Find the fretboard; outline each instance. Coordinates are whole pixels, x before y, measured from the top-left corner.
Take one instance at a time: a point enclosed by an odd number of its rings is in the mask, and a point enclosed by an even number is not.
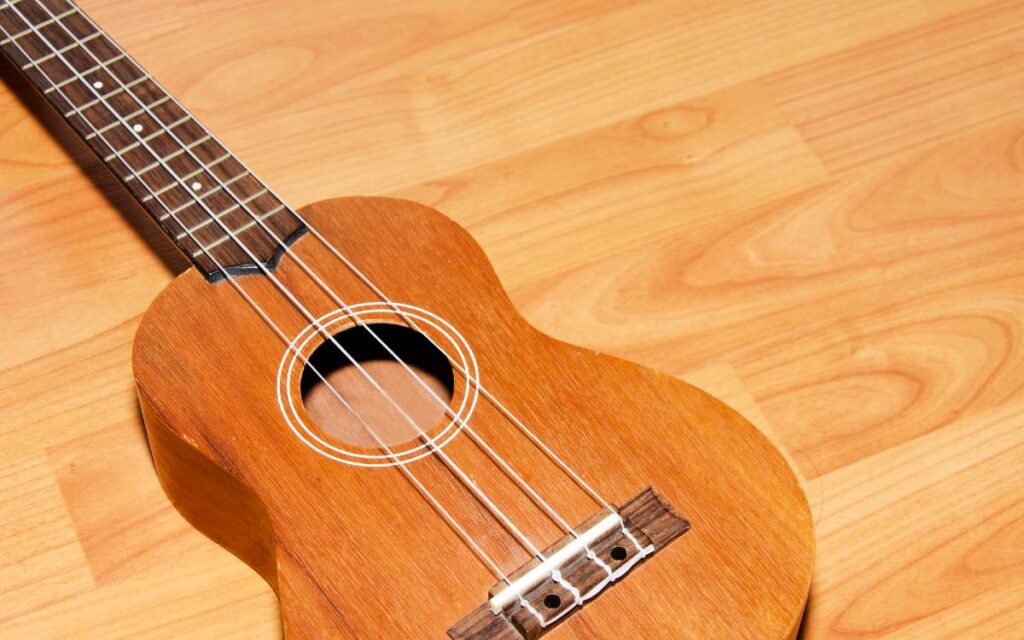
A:
[[[66,0],[0,0],[0,49],[59,112],[126,187],[180,249],[209,280],[273,268],[286,246],[306,230],[296,215],[194,117],[73,3]]]

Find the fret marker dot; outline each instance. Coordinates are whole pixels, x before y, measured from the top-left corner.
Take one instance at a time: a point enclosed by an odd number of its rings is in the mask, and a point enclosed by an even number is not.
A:
[[[140,124],[136,124],[131,128],[137,133],[141,133],[143,130],[144,126]]]
[[[197,191],[201,190],[202,186],[201,182],[196,181],[191,184],[191,188],[195,191]]]
[[[102,89],[103,85],[104,84],[100,81],[96,81],[91,85],[96,89]]]

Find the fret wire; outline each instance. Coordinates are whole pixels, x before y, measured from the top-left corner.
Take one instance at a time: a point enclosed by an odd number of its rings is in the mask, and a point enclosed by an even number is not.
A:
[[[71,111],[64,114],[66,118],[75,115],[82,115],[82,111],[97,105],[103,102],[107,108],[113,111],[113,109],[110,105],[106,105],[106,99],[119,94],[151,78],[144,76],[126,84],[123,84],[113,91],[104,95],[96,94],[100,96],[81,106],[75,108]],[[76,75],[81,75],[71,67],[70,63],[64,62]]]
[[[220,218],[236,210],[260,197],[269,193],[269,189],[265,188],[253,195],[247,197],[237,202],[226,209],[218,213],[215,217]],[[194,201],[180,206],[176,210],[162,216],[159,220],[164,220],[174,214],[194,204]],[[214,221],[208,218],[191,229],[193,231],[199,230]],[[176,236],[180,239],[182,236]]]
[[[113,63],[126,58],[126,54],[122,53],[109,60],[101,63],[81,73],[81,75],[85,76],[100,70],[105,70],[107,66]],[[44,90],[43,93],[48,94],[69,84],[78,81],[78,77],[73,77],[56,84]]]
[[[268,189],[264,189],[254,194],[244,198],[238,202],[243,205],[247,204],[268,193]]]
[[[121,149],[115,151],[111,154],[103,158],[104,162],[108,162],[116,158],[124,160],[123,154],[139,147],[143,141],[149,141],[167,132],[161,129],[140,139],[140,141],[137,141]]]
[[[73,8],[58,15],[48,19],[34,26],[38,29],[48,26],[53,23],[77,12],[77,9]],[[31,28],[8,37],[0,42],[0,46],[11,43],[24,36],[33,33],[33,29]]]
[[[204,171],[202,167],[197,169],[182,177],[182,179],[186,181],[191,179],[195,177]]]
[[[184,111],[188,112],[181,104],[158,80],[152,79],[153,84],[160,90],[170,97],[174,104]],[[188,149],[212,139],[222,148],[227,149],[226,145],[216,136],[208,132],[206,136],[192,145],[187,146]],[[129,60],[138,68],[142,68],[134,58],[126,53],[123,48],[115,42],[111,40],[111,44],[119,51],[126,54]],[[95,22],[84,12],[78,11],[82,18],[91,24],[94,28],[99,29]],[[258,180],[259,179],[244,162],[237,159],[235,160],[251,175]],[[269,194],[280,203],[284,203],[284,200],[272,189],[268,189]],[[301,222],[302,218],[293,212],[291,208],[286,206],[286,209]],[[175,157],[184,152],[179,149],[169,157]]]
[[[184,153],[189,153],[200,166],[200,170],[192,172],[189,176],[194,176],[205,171],[210,173],[211,178],[221,184],[198,197],[192,202],[172,210],[176,213],[192,205],[197,203],[214,216],[198,227],[202,227],[215,220],[222,226],[221,217],[242,208],[250,215],[254,216],[253,220],[242,226],[237,232],[240,233],[252,228],[258,224],[262,225],[263,221],[280,212],[288,209],[273,192],[266,188],[246,198],[241,198],[226,187],[249,175],[253,174],[242,164],[243,172],[225,182],[212,173],[211,169],[233,156],[229,153],[222,155],[207,165],[191,151],[205,142],[217,139],[200,125],[203,135],[200,139],[186,145],[173,132],[167,131],[183,146],[166,157],[162,157],[146,143],[160,133],[145,137],[144,141],[135,143],[112,154],[107,159],[111,160],[115,157],[125,160],[120,155],[132,149],[144,145],[157,162],[145,167],[143,171],[150,171],[163,164],[172,180],[182,181],[166,162],[169,160],[179,156]],[[164,126],[162,122],[150,111],[153,107],[173,99],[160,84],[151,78],[118,45],[111,40],[111,46],[121,53],[102,63],[95,53],[89,49],[81,46],[85,43],[105,34],[99,32],[90,35],[68,46],[58,48],[54,48],[52,44],[48,45],[53,51],[39,59],[31,62],[28,67],[35,66],[45,73],[40,66],[43,62],[56,58],[60,58],[69,71],[77,77],[59,83],[61,88],[77,79],[88,84],[83,75],[92,73],[126,57],[142,72],[143,76],[119,88],[115,91],[104,94],[95,93],[98,97],[83,105],[76,107],[65,116],[70,117],[76,114],[82,116],[88,126],[94,130],[89,138],[94,138],[98,136],[96,129],[83,114],[85,110],[102,103],[115,118],[121,121],[122,117],[106,100],[124,91],[142,107],[136,110],[131,117],[135,116],[144,112],[149,112],[160,126]],[[157,89],[162,91],[166,94],[156,102],[150,105],[144,104],[140,98],[132,92],[127,92],[126,90],[147,80],[151,80]],[[71,65],[62,54],[79,46],[90,56],[99,63],[83,73],[78,72],[75,66]],[[238,202],[219,214],[214,214],[210,208],[202,202],[204,198],[222,191]],[[245,206],[256,199],[267,194],[272,195],[280,204],[270,211],[264,214],[251,211]],[[128,171],[131,175],[129,179],[139,179],[139,173],[129,164],[125,162]],[[229,237],[222,235],[217,241],[209,246],[215,247],[227,241]],[[47,77],[48,82],[52,85],[45,91],[51,93],[59,89],[55,83]],[[173,127],[182,125],[192,117],[188,117],[179,120],[168,126]],[[203,243],[195,242],[201,248],[199,252],[192,252],[193,258],[197,257],[202,253]],[[9,8],[21,0],[15,0],[11,2],[6,2],[2,9]],[[166,210],[170,210],[159,196],[156,201]],[[95,28],[95,24],[83,13],[77,11]],[[74,102],[61,92],[64,99],[74,107]],[[62,28],[71,35],[75,37],[65,25],[61,24]],[[142,201],[153,200],[154,195],[149,195]],[[102,127],[103,131],[107,131],[114,127],[108,126]],[[53,17],[53,13],[43,6],[47,13]],[[175,99],[174,103],[187,112]],[[44,42],[46,42],[45,36],[38,34]],[[229,229],[225,228],[229,236],[233,235]],[[185,236],[178,234],[177,239],[180,240]],[[56,19],[46,23],[51,24],[58,21]],[[124,126],[129,127],[129,123],[121,122]],[[189,191],[183,183],[182,188]],[[120,80],[117,76],[113,76],[115,80]],[[32,58],[23,51],[27,58]],[[68,14],[70,12],[64,12],[60,15]],[[31,26],[31,22],[26,20],[27,23]],[[196,242],[196,237],[191,239]],[[160,218],[165,219],[166,215]],[[249,256],[255,259],[254,255]],[[223,148],[218,139],[218,143]],[[247,249],[246,253],[250,253]]]
[[[127,152],[139,147],[143,141],[149,141],[168,131],[165,130],[178,126],[192,118],[190,115],[185,117],[165,127],[165,128],[155,132],[121,149],[102,159],[106,162],[108,162],[116,157],[123,160],[122,155]],[[125,120],[130,119],[126,117]]]
[[[163,158],[165,160],[170,160],[175,158],[189,150],[212,139],[213,135],[207,134],[191,144],[183,146],[171,154]]]
[[[160,123],[164,130],[169,130],[173,128],[177,127],[193,119],[191,115],[186,115],[169,124],[164,125],[163,123]],[[124,118],[127,120],[129,118]]]
[[[40,64],[56,57],[62,56],[62,54],[81,46],[90,41],[103,35],[103,32],[97,32],[60,49],[56,49],[51,53],[37,59],[22,67],[22,70],[27,70],[34,66],[38,68]],[[73,68],[67,61],[63,61],[67,67]]]
[[[230,207],[220,212],[215,216],[218,220],[222,219],[229,214],[240,208],[240,205],[236,203]],[[203,228],[214,221],[212,217],[197,224],[188,230],[190,232],[195,232]],[[268,217],[279,212],[284,206],[283,204],[275,207],[264,214],[260,214]],[[247,202],[259,196],[264,194],[260,194],[252,198],[247,199]],[[176,238],[181,239],[184,234],[179,234]]]
[[[84,138],[88,140],[115,127],[120,126],[120,122],[115,122],[91,133]],[[149,105],[150,109],[157,107],[170,100],[170,96],[165,95],[165,96],[155,101]],[[146,109],[140,108],[123,118],[128,121],[142,114]],[[155,117],[154,120],[162,126],[164,125]]]
[[[100,135],[101,134],[114,128],[120,126],[120,122],[114,122],[94,131],[86,136],[85,135],[85,140],[90,140]]]
[[[153,196],[158,196],[169,191],[174,188],[178,187],[180,185],[172,183],[163,187],[152,193]],[[181,181],[185,182],[203,172],[203,168],[200,168],[184,176],[180,177]],[[208,192],[207,196],[210,193],[216,193],[216,190]],[[194,204],[194,202],[190,202],[189,204]],[[137,176],[138,172],[136,172]]]
[[[193,148],[210,140],[213,136],[208,134],[202,138],[184,147],[178,149],[167,156],[162,158],[156,153],[151,154],[158,160],[153,164],[146,167],[143,172],[149,171],[160,166],[165,162],[173,159],[186,152],[187,149]],[[146,196],[140,200],[146,202],[152,199],[152,196]],[[168,173],[175,177],[173,173],[168,168]],[[137,176],[141,176],[141,172],[135,172]]]
[[[146,197],[150,199],[159,196],[181,185],[173,182],[169,184],[157,189],[156,191],[152,191],[150,195]]]
[[[274,215],[287,208],[284,204],[265,214],[256,214],[253,219],[233,231],[235,236],[245,232]],[[231,236],[225,235],[206,245],[202,245],[201,249],[191,254],[191,257],[196,258],[204,249],[207,250],[213,249],[222,244],[232,239]]]
[[[226,181],[222,181],[222,186],[225,187],[229,186],[234,183],[251,174],[247,170],[243,170],[243,172],[238,175],[233,177]],[[266,191],[266,189],[263,190]]]
[[[246,174],[243,174],[230,181],[227,183],[225,183],[219,179],[214,175],[210,173],[211,177],[217,182],[221,183],[219,187],[199,196],[195,198],[198,203],[209,210],[204,203],[203,200],[210,195],[214,193],[222,191],[226,192],[229,196],[237,202],[241,202],[240,198],[229,189],[226,188],[228,184],[230,184],[244,176]],[[169,131],[171,137],[177,140],[179,144],[184,145],[182,149],[179,150],[179,152],[183,151],[187,153],[197,162],[202,166],[207,166],[191,151],[194,145],[185,145],[184,144],[173,131]],[[253,216],[257,215],[251,211],[243,204],[243,208],[249,215]],[[91,23],[94,24],[90,18],[84,14],[85,13],[80,12],[83,17]],[[165,164],[165,168],[173,175],[171,176],[176,178],[168,165]],[[164,88],[154,81],[157,86],[167,94],[170,95]],[[249,249],[243,245],[239,245],[244,249],[246,253],[252,253]],[[265,189],[260,195],[264,193],[272,193],[269,189]],[[168,158],[165,158],[159,161],[163,164],[166,163]],[[202,139],[212,138],[212,134],[208,134]],[[283,202],[275,195],[277,194],[272,194],[274,198],[280,202]],[[247,167],[246,169],[246,173],[251,173]],[[153,155],[159,159],[158,153]],[[132,94],[130,94],[137,100],[139,99]],[[176,99],[174,104],[179,104]],[[183,107],[182,110],[188,112]],[[206,127],[203,127],[204,132]],[[211,210],[210,212],[212,215],[213,213]],[[198,125],[201,127],[203,125]],[[221,144],[222,148],[224,146]]]
[[[205,193],[195,196],[195,200],[202,200],[209,196],[222,191],[226,192],[233,197],[233,199],[238,200],[226,187],[251,174],[248,170],[243,170],[243,172],[225,181],[214,178],[219,183]],[[200,174],[209,170],[214,165],[203,165],[200,161],[200,168],[186,176],[180,178],[183,182]],[[172,184],[157,191],[155,195],[159,195],[164,192],[168,191],[178,185]],[[269,190],[265,188],[262,192],[256,195],[262,195]],[[148,195],[146,199],[152,199]],[[169,155],[165,160],[170,159]]]
[[[217,158],[207,165],[208,168],[212,168],[227,160],[233,156],[230,152],[226,152],[225,154]],[[248,173],[247,171],[244,173]]]
[[[179,206],[172,210],[169,210],[165,213],[160,215],[157,219],[162,222],[187,208],[195,205],[197,203],[190,201]],[[230,209],[221,212],[221,214],[227,213],[231,211]],[[237,205],[233,205],[234,208],[237,208]]]
[[[205,170],[208,170],[216,166],[222,162],[232,157],[232,153],[228,152],[213,161],[207,165],[202,166],[184,178],[187,179],[194,177]],[[225,183],[225,186],[232,183],[236,180],[248,174],[248,172],[243,170],[241,174],[231,179],[231,182]]]
[[[215,216],[219,219],[235,210],[239,209],[255,200],[261,196],[265,196],[269,191],[269,189],[263,189],[260,193],[249,197],[236,203],[225,209]],[[197,231],[213,221],[212,217],[204,220],[189,230]],[[281,204],[281,207],[275,207],[274,213],[280,213],[280,209],[285,206]],[[253,213],[246,211],[251,215]],[[266,215],[269,216],[268,212]]]
[[[130,179],[134,179],[136,176],[140,178],[144,174],[160,166],[160,162],[154,162],[137,171],[135,176],[130,176]],[[171,160],[184,153],[184,149],[179,149],[163,158],[166,160]],[[209,140],[212,136],[207,135],[193,143],[189,146],[197,146]],[[158,105],[155,102],[153,106]]]
[[[167,94],[161,98],[148,105],[150,109],[157,107],[163,104],[171,99]],[[145,108],[140,108],[125,117],[126,120],[129,120],[140,115],[145,112]],[[154,118],[157,122],[161,122],[155,118]]]

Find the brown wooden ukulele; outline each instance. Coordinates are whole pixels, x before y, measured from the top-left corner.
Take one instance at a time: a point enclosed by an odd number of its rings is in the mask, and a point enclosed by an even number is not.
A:
[[[166,288],[144,317],[134,345],[134,370],[156,471],[171,501],[190,523],[253,567],[277,590],[286,637],[499,639],[644,638],[786,639],[795,637],[810,587],[814,538],[807,500],[785,460],[757,429],[718,400],[676,379],[627,362],[562,343],[536,331],[514,310],[483,253],[467,232],[436,211],[413,202],[383,198],[340,198],[293,210],[285,204],[79,9],[67,0],[0,0],[0,46],[195,265]]]

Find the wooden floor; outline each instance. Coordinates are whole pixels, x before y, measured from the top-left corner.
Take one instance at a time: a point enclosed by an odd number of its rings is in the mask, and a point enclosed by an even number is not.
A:
[[[469,228],[484,246],[521,311],[548,334],[680,375],[735,404],[788,452],[805,479],[818,525],[818,562],[803,638],[1022,638],[1024,630],[1024,3],[983,0],[731,0],[722,2],[589,0],[495,2],[83,0],[82,4],[293,205],[345,194],[394,194],[430,203]],[[157,256],[124,194],[59,124],[4,64],[0,89],[0,597],[0,638],[274,638],[279,636],[275,596],[259,577],[185,524],[158,488],[143,437],[129,363],[132,337],[143,310],[179,267]]]

